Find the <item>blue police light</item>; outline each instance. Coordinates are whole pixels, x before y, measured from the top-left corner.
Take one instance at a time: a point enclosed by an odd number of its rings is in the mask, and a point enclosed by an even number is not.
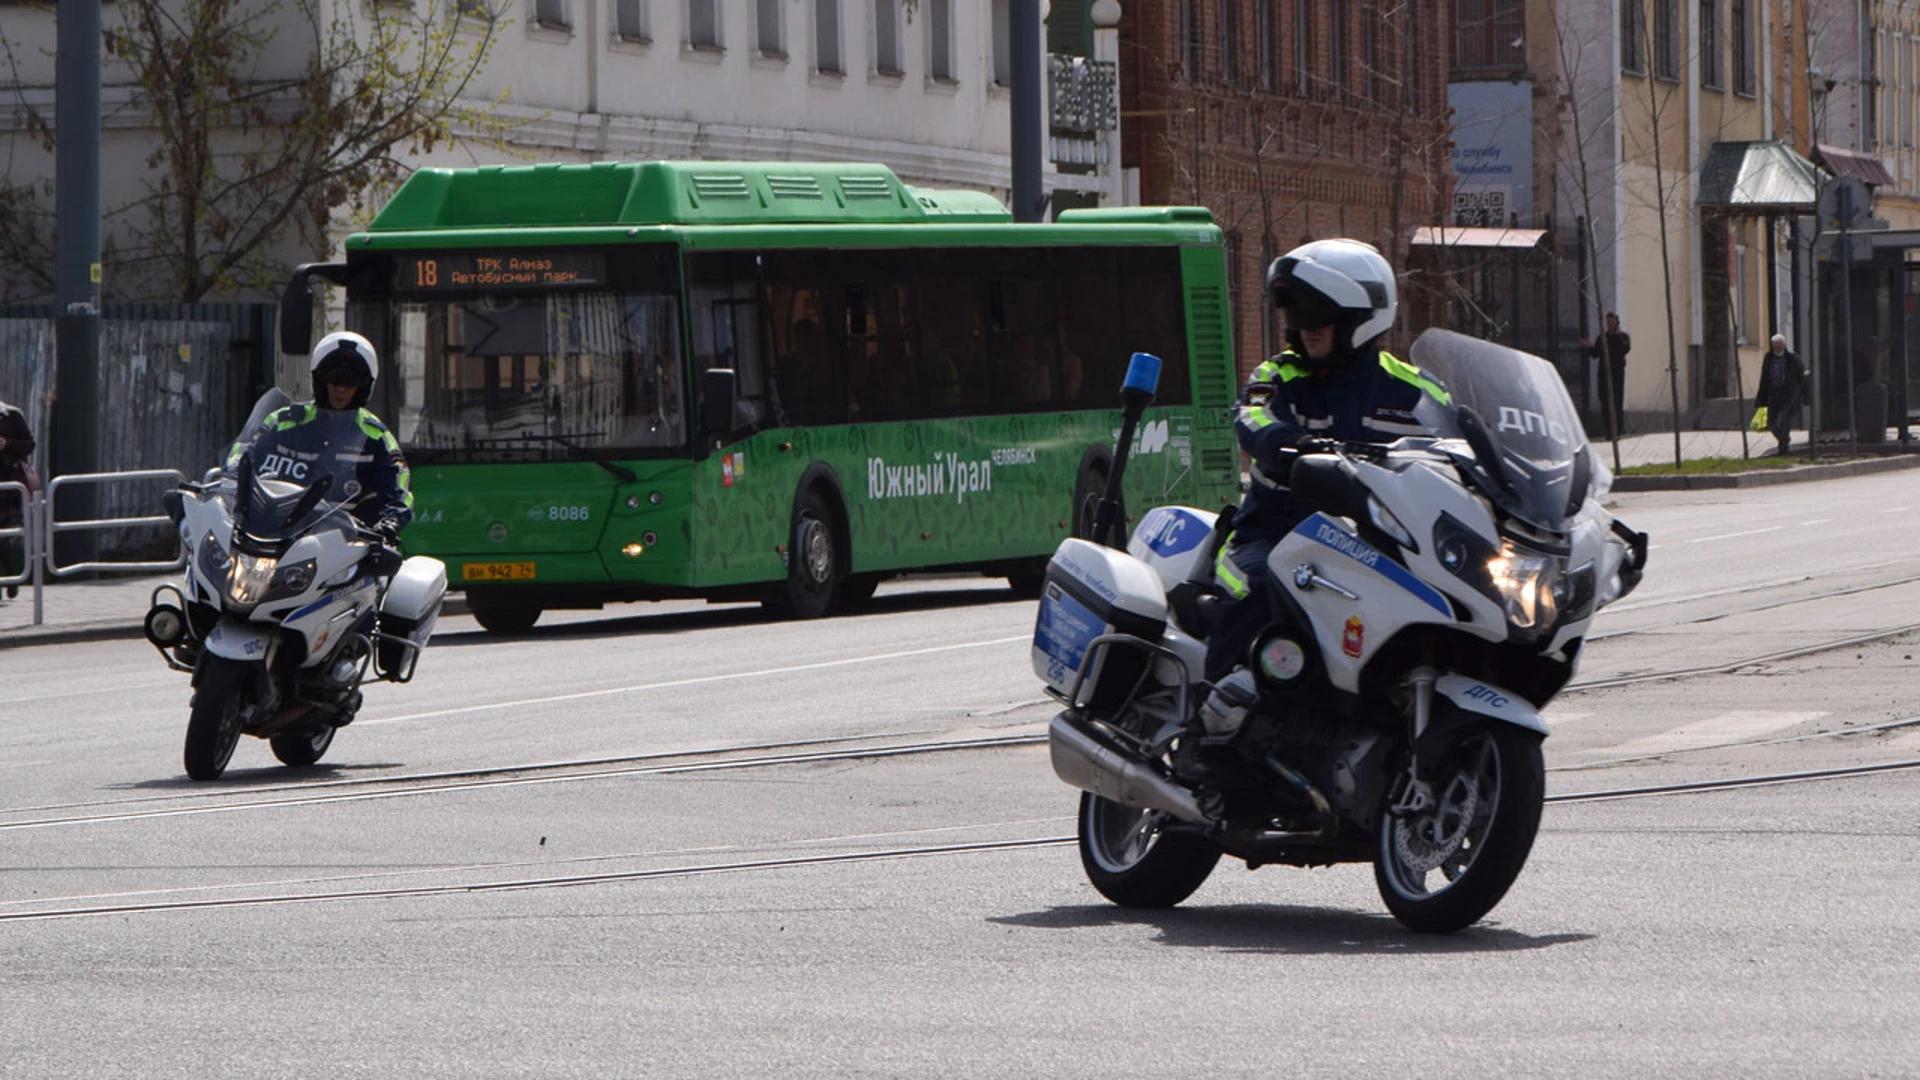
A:
[[[1151,396],[1156,390],[1162,362],[1160,358],[1152,354],[1144,352],[1136,352],[1132,354],[1123,385],[1124,389],[1141,391]]]

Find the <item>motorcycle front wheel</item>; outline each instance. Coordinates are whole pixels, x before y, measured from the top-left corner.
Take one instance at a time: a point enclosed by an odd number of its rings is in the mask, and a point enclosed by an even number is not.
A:
[[[1464,726],[1445,750],[1421,767],[1434,795],[1434,805],[1417,814],[1398,817],[1382,809],[1375,860],[1376,884],[1387,907],[1402,924],[1419,933],[1452,933],[1480,920],[1502,899],[1523,868],[1536,834],[1544,801],[1544,765],[1539,735],[1503,724]]]
[[[222,775],[241,736],[241,715],[246,704],[244,700],[249,664],[206,653],[201,659],[197,683],[191,703],[189,720],[184,747],[184,766],[191,779],[202,781],[218,779]]]
[[[1204,882],[1221,856],[1219,848],[1199,835],[1162,831],[1165,813],[1128,807],[1089,792],[1082,792],[1078,820],[1078,845],[1085,873],[1096,889],[1112,903],[1133,908],[1167,908],[1187,898]]]

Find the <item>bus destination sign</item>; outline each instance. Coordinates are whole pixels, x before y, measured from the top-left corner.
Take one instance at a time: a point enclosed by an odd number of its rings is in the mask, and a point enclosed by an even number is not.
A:
[[[606,278],[604,254],[590,251],[542,252],[464,252],[397,256],[395,264],[395,287],[402,291],[506,291],[603,286]]]

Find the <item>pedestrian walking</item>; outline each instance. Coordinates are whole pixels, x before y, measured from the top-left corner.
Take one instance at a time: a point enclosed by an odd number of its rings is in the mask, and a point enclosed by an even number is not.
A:
[[[41,487],[40,477],[31,462],[36,445],[25,415],[19,408],[0,399],[0,479],[25,484],[30,494],[37,494]],[[25,546],[23,541],[11,538],[0,542],[0,577],[13,577],[24,570]],[[0,498],[0,528],[15,528],[21,521],[21,501],[16,493],[10,493],[8,498]],[[18,584],[6,586],[6,597],[12,598],[18,595]]]
[[[1631,336],[1620,328],[1618,313],[1608,312],[1604,315],[1606,330],[1599,340],[1581,339],[1581,345],[1590,356],[1605,363],[1606,389],[1611,394],[1610,411],[1605,418],[1610,437],[1618,437],[1624,433],[1624,393],[1626,378],[1626,358],[1631,348]]]
[[[1769,430],[1779,442],[1775,454],[1783,456],[1790,451],[1790,434],[1800,407],[1800,400],[1805,378],[1804,366],[1795,353],[1790,350],[1783,334],[1773,334],[1769,349],[1763,358],[1759,382],[1754,399],[1755,412],[1752,424],[1753,430]]]

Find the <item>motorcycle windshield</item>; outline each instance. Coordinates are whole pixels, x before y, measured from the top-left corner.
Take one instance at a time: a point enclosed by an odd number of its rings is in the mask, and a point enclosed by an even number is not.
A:
[[[1435,329],[1424,332],[1411,347],[1410,359],[1443,381],[1450,397],[1446,404],[1427,398],[1416,409],[1416,417],[1439,437],[1464,440],[1488,482],[1483,486],[1503,510],[1539,529],[1563,533],[1593,487],[1595,459],[1574,406],[1557,371],[1547,361],[1527,353],[1449,331]]]
[[[233,441],[232,445],[245,446],[251,443],[264,425],[266,418],[275,410],[291,404],[291,399],[277,387],[271,387],[257,399],[239,433]]]

